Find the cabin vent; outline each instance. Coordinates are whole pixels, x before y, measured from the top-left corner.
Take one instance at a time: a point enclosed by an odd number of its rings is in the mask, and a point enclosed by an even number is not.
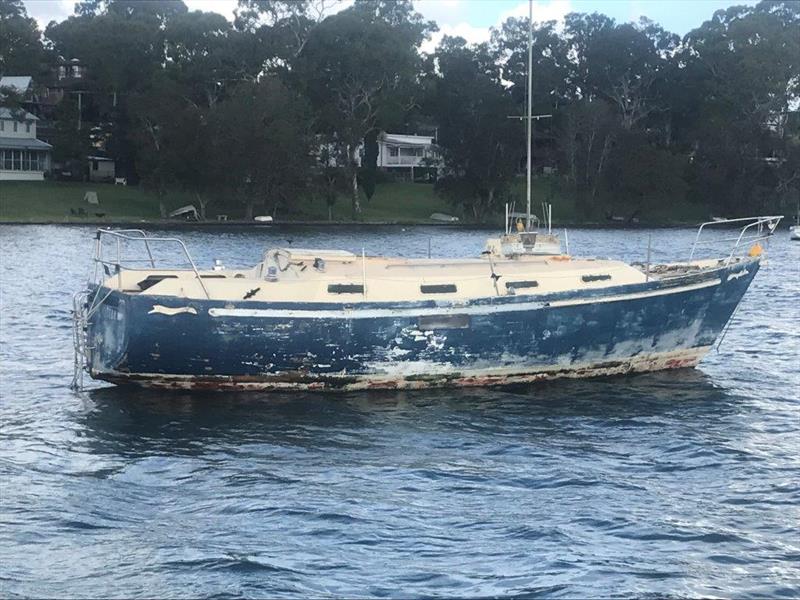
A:
[[[328,293],[335,294],[363,294],[364,290],[363,285],[359,284],[332,284],[328,286]]]
[[[581,277],[582,281],[587,283],[599,281],[610,280],[611,276],[607,274],[598,274],[596,275],[584,275]]]
[[[539,286],[538,281],[531,280],[527,281],[514,281],[506,282],[506,288],[511,290],[535,288]]]
[[[432,284],[426,285],[422,284],[420,288],[421,293],[426,294],[454,293],[458,292],[455,284]]]
[[[437,315],[433,316],[420,316],[418,322],[418,328],[422,330],[451,329],[464,329],[470,327],[470,319],[469,315]]]

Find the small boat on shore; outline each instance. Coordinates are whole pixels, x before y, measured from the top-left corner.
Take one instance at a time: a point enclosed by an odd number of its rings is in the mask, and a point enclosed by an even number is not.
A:
[[[510,233],[487,242],[486,251],[478,257],[460,259],[379,257],[342,251],[287,248],[269,249],[251,269],[199,268],[180,239],[148,237],[143,231],[97,231],[95,249],[95,278],[75,299],[76,386],[80,386],[84,371],[97,380],[159,388],[233,390],[341,390],[503,385],[567,377],[592,377],[695,366],[719,338],[760,267],[763,245],[782,217],[767,216],[733,221],[742,227],[730,252],[720,257],[697,259],[694,253],[703,247],[702,232],[718,222],[702,224],[689,261],[660,264],[629,264],[619,261],[543,252],[534,232]],[[157,264],[153,248],[167,245],[180,249],[190,269],[168,269]],[[122,255],[109,256],[108,251],[138,245],[146,262],[144,269]]]

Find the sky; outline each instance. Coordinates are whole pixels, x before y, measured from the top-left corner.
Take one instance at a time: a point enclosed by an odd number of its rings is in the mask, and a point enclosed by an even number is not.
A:
[[[570,12],[598,12],[606,14],[619,22],[636,21],[643,15],[660,24],[669,31],[682,35],[699,26],[711,17],[715,11],[736,4],[755,4],[757,0],[536,0],[534,4],[534,21],[560,20]],[[528,3],[523,0],[416,0],[414,4],[416,9],[428,19],[436,21],[441,29],[423,48],[427,52],[434,48],[443,35],[459,35],[471,43],[488,40],[490,27],[498,25],[511,16],[528,16]],[[75,0],[24,0],[28,13],[38,21],[42,29],[52,20],[60,21],[71,15],[75,4]],[[231,19],[237,4],[237,0],[183,0],[191,10],[215,11]],[[345,0],[344,5],[350,4],[349,0]]]

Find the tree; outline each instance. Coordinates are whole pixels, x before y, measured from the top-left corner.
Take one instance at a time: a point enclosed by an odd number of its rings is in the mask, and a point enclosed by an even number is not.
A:
[[[0,75],[38,75],[42,70],[42,64],[45,58],[45,53],[37,23],[33,18],[28,16],[25,6],[21,0],[4,0],[0,5]]]
[[[611,209],[606,212],[614,215],[627,210],[629,221],[637,216],[644,210],[685,197],[687,189],[686,174],[688,163],[686,156],[673,154],[667,149],[661,148],[651,142],[644,133],[622,130],[616,140],[614,152],[610,154],[607,166],[602,174],[602,185],[605,196],[605,205]]]
[[[263,65],[273,70],[287,69],[302,51],[313,29],[334,9],[341,4],[343,0],[239,0],[239,7],[236,12],[235,25],[237,30],[249,33],[263,41],[264,46],[267,50],[266,57],[272,59],[269,65]]]
[[[438,142],[442,149],[447,173],[437,183],[438,189],[453,203],[479,221],[498,207],[500,200],[510,194],[510,185],[524,154],[522,129],[517,121],[508,118],[516,109],[510,94],[502,84],[500,70],[486,44],[469,47],[463,39],[445,36],[435,55],[438,72],[431,73],[432,85],[431,109],[440,125]]]
[[[361,176],[361,182],[364,193],[369,202],[374,194],[377,181],[377,160],[379,151],[378,142],[378,131],[374,129],[367,134],[364,140],[364,149]]]
[[[568,177],[575,188],[576,206],[580,214],[587,215],[597,197],[599,186],[610,157],[619,128],[618,122],[610,105],[602,99],[584,100],[572,103],[561,119],[561,134],[560,143]]]
[[[567,43],[559,36],[555,20],[540,24],[534,23],[532,34],[533,80],[533,104],[535,109],[547,112],[556,110],[574,96],[574,91],[569,88],[569,75],[570,63]],[[492,29],[491,49],[502,68],[502,78],[512,84],[511,90],[515,102],[522,108],[526,106],[528,65],[528,18],[508,18],[498,29]]]
[[[353,216],[361,212],[358,183],[359,148],[363,139],[380,124],[382,117],[386,119],[411,103],[410,87],[418,71],[420,57],[416,50],[431,28],[413,9],[409,1],[361,0],[350,8],[327,18],[314,28],[294,63],[291,81],[309,97],[318,117],[319,129],[337,150],[337,163],[343,167],[351,184]]]
[[[212,106],[220,99],[229,83],[245,77],[235,57],[230,51],[230,38],[232,27],[226,18],[216,13],[194,11],[176,15],[170,22],[165,34],[165,62],[167,74],[187,90],[187,99],[197,105]]]
[[[215,179],[244,205],[246,218],[252,220],[256,206],[266,206],[274,216],[280,208],[290,207],[292,201],[310,185],[310,175],[313,165],[313,136],[310,128],[309,110],[306,102],[274,76],[258,82],[240,84],[229,99],[217,105],[210,116],[210,132],[212,143],[212,167]]]
[[[716,12],[711,19],[685,36],[676,60],[674,88],[681,91],[671,96],[677,141],[692,157],[690,176],[690,195],[697,200],[731,212],[748,212],[766,196],[778,197],[786,194],[784,181],[794,181],[791,176],[794,157],[791,137],[781,133],[794,105],[800,100],[800,6],[792,2],[762,2],[753,7],[738,6]]]

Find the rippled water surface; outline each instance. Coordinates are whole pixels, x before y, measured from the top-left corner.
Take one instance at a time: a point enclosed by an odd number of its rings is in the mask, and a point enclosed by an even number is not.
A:
[[[250,596],[644,596],[800,597],[800,243],[791,244],[784,229],[773,241],[767,266],[758,274],[718,353],[709,354],[698,369],[608,379],[555,382],[511,389],[333,394],[167,394],[99,386],[79,394],[67,389],[72,373],[70,302],[89,270],[92,229],[76,227],[0,227],[0,409],[0,596],[123,597]],[[420,228],[336,229],[183,232],[201,266],[219,257],[229,265],[251,265],[265,247],[279,245],[329,247],[424,256],[431,236],[434,253],[461,257],[480,253],[486,232]],[[572,252],[643,261],[649,233],[658,259],[685,259],[693,230],[633,231],[573,230],[569,235]]]

